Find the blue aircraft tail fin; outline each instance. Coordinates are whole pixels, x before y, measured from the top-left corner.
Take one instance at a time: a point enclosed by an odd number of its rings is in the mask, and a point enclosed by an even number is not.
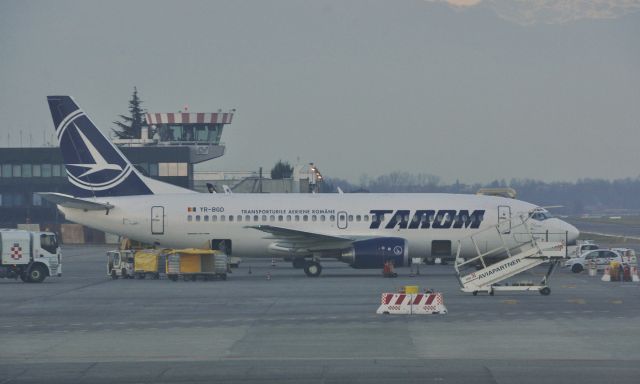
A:
[[[154,194],[140,174],[120,151],[91,121],[70,96],[47,96],[48,102],[65,165],[67,177],[72,186],[72,194],[77,197],[94,197],[140,195]]]

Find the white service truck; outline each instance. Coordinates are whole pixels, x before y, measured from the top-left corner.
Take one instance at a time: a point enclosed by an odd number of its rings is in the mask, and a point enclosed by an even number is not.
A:
[[[0,277],[5,278],[20,278],[23,282],[38,283],[44,281],[47,276],[61,276],[62,271],[61,258],[61,251],[55,233],[49,232],[37,232],[22,230],[4,229],[0,229],[0,250],[1,254],[0,273]]]

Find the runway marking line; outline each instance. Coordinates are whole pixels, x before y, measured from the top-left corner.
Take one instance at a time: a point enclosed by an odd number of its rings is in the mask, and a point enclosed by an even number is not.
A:
[[[586,304],[586,300],[585,300],[581,298],[576,298],[578,299],[568,299],[567,302],[569,303],[582,305]]]
[[[611,303],[614,304],[621,304],[624,302],[621,300],[612,300]]]
[[[502,302],[503,304],[512,305],[518,304],[518,300],[512,299],[508,299],[506,300],[502,300]]]

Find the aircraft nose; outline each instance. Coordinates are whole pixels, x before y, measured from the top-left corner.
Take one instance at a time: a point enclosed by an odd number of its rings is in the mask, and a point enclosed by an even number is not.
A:
[[[577,240],[580,234],[580,231],[574,226],[566,222],[564,222],[565,226],[565,229],[567,233],[567,245],[576,245]]]

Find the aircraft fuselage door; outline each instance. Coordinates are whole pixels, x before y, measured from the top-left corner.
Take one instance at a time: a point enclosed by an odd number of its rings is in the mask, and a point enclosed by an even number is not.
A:
[[[151,209],[151,234],[164,234],[164,206],[153,206]]]
[[[511,231],[511,210],[510,206],[504,206],[500,205],[502,206],[498,206],[498,223],[501,233],[505,234],[509,234]]]
[[[341,211],[337,213],[337,227],[340,229],[346,229],[348,225],[348,221],[347,214],[345,211]]]

